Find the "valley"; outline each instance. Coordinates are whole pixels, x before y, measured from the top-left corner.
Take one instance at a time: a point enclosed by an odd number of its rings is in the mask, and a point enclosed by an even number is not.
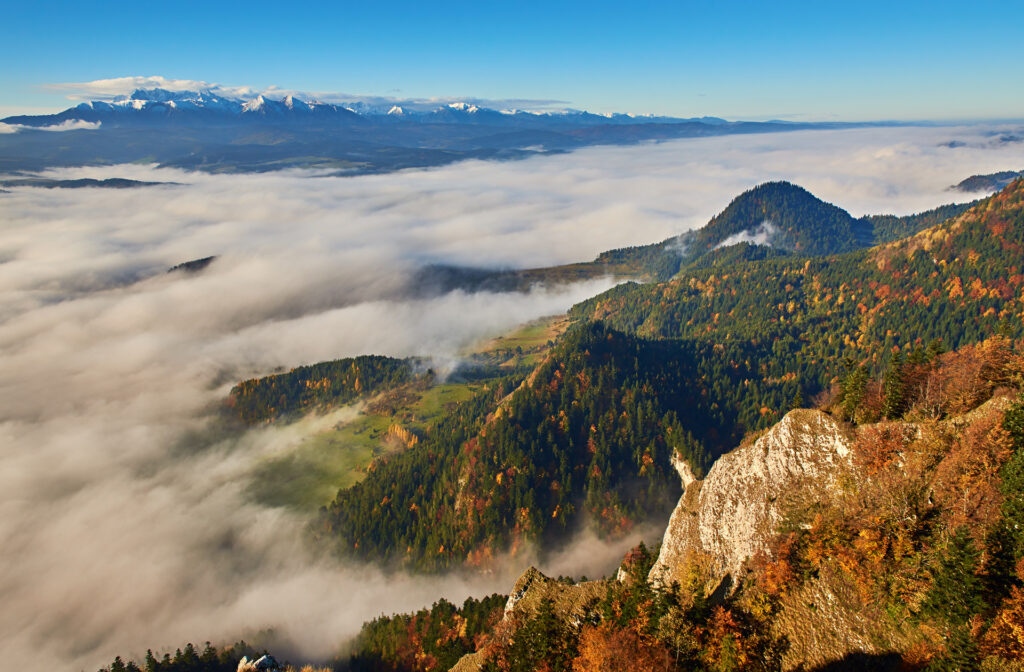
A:
[[[5,669],[32,672],[1024,672],[1024,92],[1017,69],[1024,2],[717,3],[420,3],[74,3],[12,5],[0,26],[0,298],[0,648]]]
[[[262,464],[253,480],[278,497],[261,503],[318,512],[313,538],[345,557],[431,573],[459,568],[480,571],[527,548],[549,553],[584,520],[603,536],[618,538],[646,520],[669,520],[661,546],[639,546],[626,556],[617,576],[595,581],[526,571],[509,593],[452,604],[444,599],[413,614],[385,615],[365,625],[350,653],[332,663],[347,670],[605,669],[617,655],[644,662],[645,669],[921,669],[973,660],[999,666],[1017,656],[1020,541],[1017,481],[1024,440],[1019,421],[1024,378],[1020,251],[1024,249],[1024,180],[988,198],[907,218],[874,218],[911,231],[890,242],[820,232],[821,216],[788,198],[814,199],[788,185],[760,187],[742,195],[683,247],[677,271],[657,281],[669,244],[606,254],[636,278],[557,315],[474,346],[441,378],[427,360],[352,359],[320,364],[239,385],[228,408],[250,421],[287,423],[294,413],[329,412],[353,401],[354,417],[307,438],[291,453]],[[768,217],[781,223],[775,240],[732,242],[736,254],[707,259]],[[821,251],[813,241],[838,239],[854,249]],[[259,390],[294,390],[270,404]],[[248,407],[277,409],[265,419],[246,415]]]
[[[988,435],[1019,389],[1014,361],[1021,337],[1019,183],[971,202],[948,203],[943,191],[914,214],[865,215],[866,207],[822,201],[815,192],[783,179],[743,187],[718,201],[703,223],[680,233],[661,230],[646,240],[661,241],[572,256],[563,250],[554,264],[532,254],[516,265],[474,252],[420,250],[419,205],[436,201],[429,172],[399,178],[423,183],[412,200],[409,255],[377,261],[342,236],[406,206],[390,181],[269,175],[262,184],[271,192],[282,180],[298,194],[263,219],[272,244],[254,247],[244,236],[231,246],[216,242],[226,229],[242,230],[226,208],[210,219],[188,214],[187,194],[206,189],[215,200],[241,182],[138,168],[136,189],[52,189],[57,204],[113,198],[128,212],[144,201],[164,204],[143,222],[183,207],[187,245],[160,231],[161,254],[148,257],[108,284],[102,252],[68,282],[85,300],[125,303],[80,324],[112,330],[130,315],[151,316],[167,340],[198,331],[187,357],[162,369],[162,382],[124,390],[155,395],[139,408],[151,408],[173,441],[164,461],[159,441],[117,455],[154,492],[175,492],[194,521],[184,538],[192,558],[217,558],[199,566],[206,588],[186,589],[182,605],[226,602],[229,618],[189,630],[165,630],[173,644],[210,632],[211,645],[177,652],[155,639],[155,662],[124,646],[122,666],[221,670],[270,648],[281,659],[330,665],[335,670],[562,669],[607,666],[609,651],[646,662],[651,669],[829,669],[860,657],[920,667],[951,653],[946,637],[965,636],[922,608],[954,527],[951,499],[913,514],[931,521],[896,555],[872,559],[875,577],[821,561],[820,552],[867,563],[862,540],[880,533],[870,518],[882,514],[868,501],[857,519],[801,480],[758,481],[759,465],[729,476],[728,466],[753,450],[801,450],[820,435],[846,436],[849,455],[861,436],[877,436],[889,423],[937,423],[930,463],[920,472],[937,494],[965,440],[992,451],[982,474],[955,474],[986,502],[983,516],[969,524],[990,529],[1006,496],[998,485],[1008,453],[974,434]],[[279,225],[295,203],[324,199],[302,218],[335,233],[308,242]],[[753,506],[769,493],[766,519],[753,521],[728,508],[737,501],[714,493],[720,481],[739,478],[749,486],[739,504]],[[1008,595],[988,592],[971,617],[988,629]],[[474,226],[496,196],[480,190],[466,218],[443,226]],[[43,184],[11,184],[13,204],[40,201]],[[821,611],[806,606],[842,594],[858,612]],[[712,521],[680,533],[673,522],[713,507]],[[364,187],[383,188],[361,214],[346,204]],[[1002,657],[981,634],[969,634],[977,659]],[[252,612],[253,600],[263,594],[290,606],[281,612]],[[215,613],[139,602],[174,624],[173,614]],[[712,543],[716,528],[757,530],[743,547],[733,532]],[[823,623],[840,624],[856,646],[827,638]],[[25,284],[42,299],[60,296],[60,284]],[[885,581],[912,581],[902,608]],[[143,295],[179,310],[136,312]],[[145,339],[124,344],[125,358],[162,349],[138,349]],[[112,172],[79,172],[101,188]],[[988,430],[965,417],[984,405]],[[642,538],[616,573],[613,558]],[[560,222],[543,222],[534,232],[558,234]],[[110,246],[136,244],[126,227]],[[994,572],[983,550],[976,578]],[[871,491],[856,464],[848,479]],[[814,530],[803,538],[789,535],[790,524]],[[76,308],[76,300],[55,301],[50,311]],[[28,283],[28,256],[13,258]],[[244,200],[262,205],[263,195],[250,190]],[[495,249],[508,245],[498,227]],[[185,412],[178,399],[198,400]]]

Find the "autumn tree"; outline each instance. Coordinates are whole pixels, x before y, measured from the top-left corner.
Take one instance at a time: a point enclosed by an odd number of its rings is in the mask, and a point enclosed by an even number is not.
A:
[[[584,626],[580,635],[578,656],[573,664],[573,672],[632,672],[636,670],[646,670],[652,672],[668,671],[673,668],[670,653],[664,645],[648,637],[644,637],[631,628],[618,628],[605,624]]]

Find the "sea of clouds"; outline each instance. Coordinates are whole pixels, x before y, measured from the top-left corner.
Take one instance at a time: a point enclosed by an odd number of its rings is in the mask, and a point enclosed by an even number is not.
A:
[[[972,174],[1024,168],[1024,144],[981,128],[881,128],[696,139],[627,147],[601,147],[515,162],[468,162],[436,169],[346,179],[296,172],[249,175],[210,175],[136,166],[65,169],[44,174],[49,178],[122,177],[176,184],[123,190],[14,188],[0,195],[0,608],[0,649],[12,669],[96,669],[117,654],[133,656],[194,641],[226,642],[271,626],[295,642],[295,656],[328,657],[362,622],[379,614],[508,589],[523,566],[510,566],[484,576],[415,577],[344,565],[311,551],[302,541],[303,517],[291,511],[260,506],[245,498],[254,464],[292,448],[325,420],[253,430],[240,437],[216,436],[210,419],[234,381],[285,367],[365,353],[454,357],[466,346],[542,315],[557,313],[613,284],[609,279],[519,293],[453,293],[421,299],[402,298],[415,269],[426,262],[521,268],[592,259],[604,249],[659,241],[703,224],[743,190],[770,179],[788,179],[855,214],[914,212],[968,198],[946,188]],[[593,574],[609,571],[633,539],[609,546],[587,535],[548,563],[549,572]],[[213,254],[218,260],[199,274],[165,273],[171,265]]]

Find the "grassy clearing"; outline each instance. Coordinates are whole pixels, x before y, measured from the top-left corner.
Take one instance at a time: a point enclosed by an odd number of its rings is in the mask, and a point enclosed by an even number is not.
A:
[[[332,501],[339,489],[351,487],[365,477],[367,467],[376,457],[405,448],[400,442],[388,437],[388,430],[395,424],[422,437],[448,407],[469,399],[489,381],[446,383],[427,388],[413,385],[389,392],[368,403],[364,411],[352,420],[307,436],[291,452],[268,459],[257,466],[248,489],[250,497],[264,505],[286,507],[305,512],[313,512]],[[569,321],[564,315],[540,319],[524,325],[509,334],[492,339],[474,348],[472,353],[486,355],[504,367],[538,363],[546,353],[549,342],[553,341],[568,327]]]
[[[392,425],[398,425],[419,434],[423,434],[446,407],[469,398],[481,387],[481,383],[442,384],[418,392],[409,403],[398,407],[394,413],[364,412],[354,419],[337,427],[308,436],[290,453],[268,459],[255,468],[248,492],[254,500],[264,505],[286,507],[301,511],[312,512],[329,503],[340,489],[350,487],[364,478],[368,465],[377,457],[403,448],[400,442],[388,439],[387,434]]]
[[[571,321],[565,314],[541,318],[525,324],[508,334],[494,338],[479,345],[472,351],[478,354],[491,355],[497,359],[502,367],[511,368],[522,364],[529,365],[537,364],[546,354],[549,343],[555,341],[559,335],[567,329]]]
[[[438,385],[426,390],[422,395],[409,409],[412,417],[407,421],[409,428],[423,432],[427,431],[429,427],[441,414],[447,407],[469,399],[479,390],[483,387],[483,383],[475,382],[471,383],[453,383]]]
[[[267,459],[254,470],[248,493],[257,501],[268,506],[281,506],[307,511],[314,511],[332,500],[340,488],[350,487],[365,477],[365,469],[375,457],[386,451],[384,436],[391,423],[390,418],[376,415],[362,415],[356,419],[335,429],[325,431],[306,437],[291,453]]]

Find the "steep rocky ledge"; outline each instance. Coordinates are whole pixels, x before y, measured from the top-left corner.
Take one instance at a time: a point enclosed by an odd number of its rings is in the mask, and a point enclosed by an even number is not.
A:
[[[686,465],[678,461],[675,465],[684,483],[685,491],[671,518],[664,537],[659,557],[650,574],[651,581],[667,584],[680,579],[688,564],[696,557],[704,557],[716,577],[736,580],[746,560],[762,550],[782,519],[781,511],[796,498],[813,498],[823,488],[831,487],[840,471],[849,464],[851,437],[831,416],[816,410],[793,410],[753,443],[736,449],[720,458],[703,481],[696,480]]]
[[[581,623],[592,611],[597,603],[605,593],[606,581],[591,581],[574,584],[564,583],[548,577],[532,566],[519,577],[515,584],[505,606],[504,621],[514,620],[518,616],[528,616],[536,613],[543,600],[551,600],[553,609],[558,618],[574,629],[578,629]],[[482,650],[462,657],[449,672],[477,672],[482,669],[485,659]]]
[[[787,511],[800,510],[843,495],[864,476],[854,464],[852,449],[857,438],[878,428],[870,424],[852,430],[821,410],[794,410],[756,439],[719,458],[703,480],[698,480],[684,461],[673,459],[685,490],[668,524],[658,558],[647,577],[654,584],[669,585],[674,581],[693,587],[693,576],[710,579],[703,587],[716,601],[741,582],[749,560],[762,552],[770,555],[769,545]],[[773,617],[772,634],[789,644],[781,662],[784,670],[815,669],[853,659],[833,669],[879,669],[883,658],[889,664],[921,638],[912,624],[894,622],[857,592],[842,569],[828,564],[817,575],[783,596]],[[535,612],[542,600],[551,599],[559,617],[575,629],[592,612],[609,584],[605,580],[571,585],[552,580],[531,567],[517,582],[505,608],[504,624]],[[936,423],[899,423],[908,435],[946,437],[943,442],[1011,406],[1013,399],[1001,394],[967,413]],[[463,657],[453,672],[477,672],[485,661],[481,652]],[[868,668],[851,655],[875,661]],[[618,580],[627,575],[620,570]]]

